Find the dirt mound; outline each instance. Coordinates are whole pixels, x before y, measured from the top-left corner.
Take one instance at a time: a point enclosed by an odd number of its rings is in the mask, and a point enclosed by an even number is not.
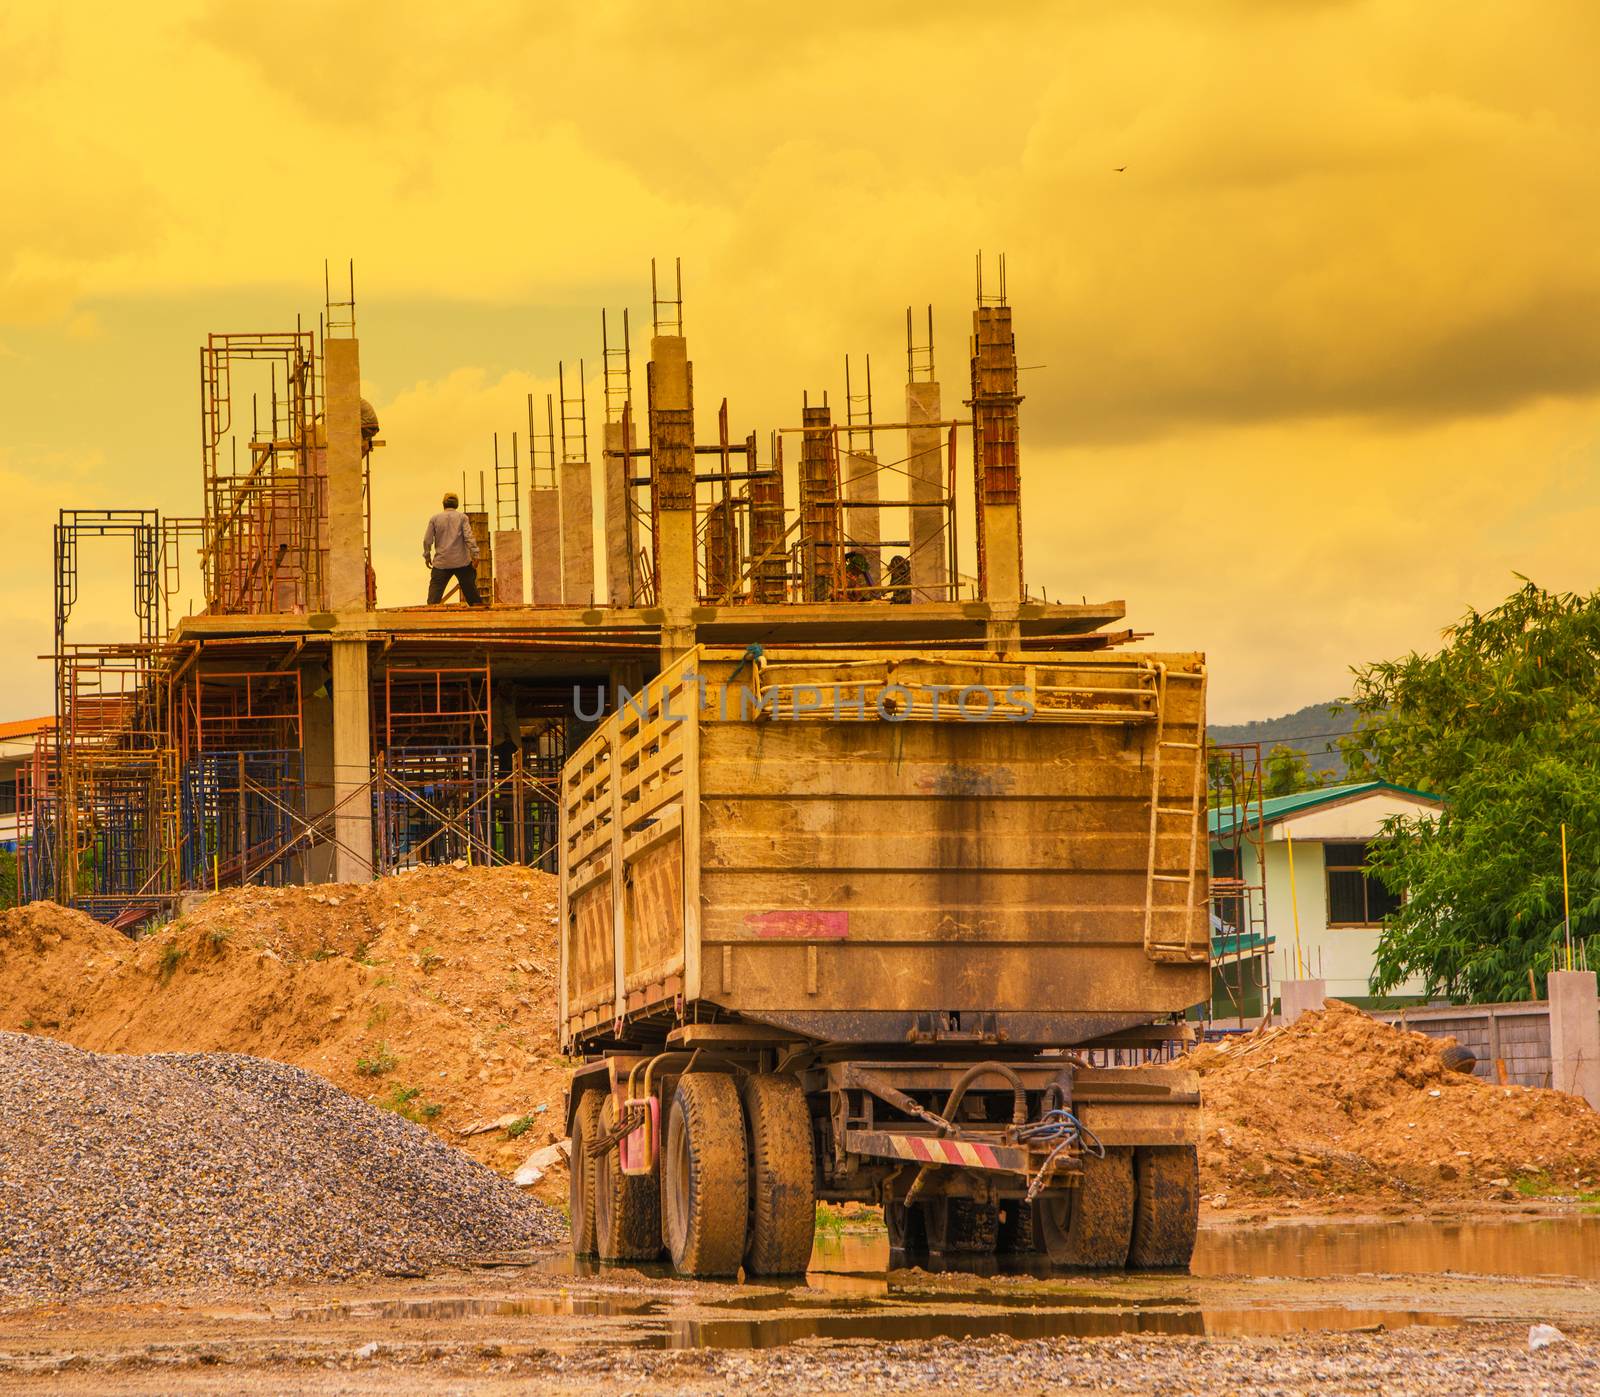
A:
[[[453,1257],[557,1242],[565,1231],[559,1215],[393,1113],[374,1109],[301,1070],[238,1055],[98,1055],[35,1036],[0,1034],[0,1295],[27,1300],[151,1285],[253,1284],[287,1279],[328,1280],[388,1271],[425,1269]]]
[[[33,903],[25,907],[0,910],[0,1010],[0,1029],[25,1030],[58,1028],[64,1007],[74,1004],[86,981],[121,964],[130,951],[128,939],[80,912],[48,903]]]
[[[1388,1026],[1346,1004],[1330,1000],[1323,1011],[1304,1014],[1293,1024],[1194,1050],[1185,1061],[1202,1073],[1205,1130],[1200,1152],[1204,1194],[1237,1205],[1250,1199],[1282,1200],[1511,1198],[1513,1185],[1529,1192],[1573,1193],[1589,1189],[1600,1179],[1600,1116],[1579,1098],[1544,1089],[1496,1086],[1449,1069],[1441,1059],[1445,1042]]]
[[[363,884],[226,890],[167,928],[134,942],[52,904],[32,904],[0,920],[0,972],[9,988],[0,1007],[0,1029],[46,1032],[86,1049],[129,1053],[225,1051],[264,1057],[306,1068],[349,1092],[410,1117],[508,1175],[535,1149],[564,1134],[559,1111],[568,1068],[555,1043],[557,885],[553,876],[523,868],[437,868]],[[565,1173],[555,1167],[539,1187],[540,1196],[564,1196]],[[461,1132],[476,1123],[510,1118],[515,1136],[500,1128],[465,1137]]]

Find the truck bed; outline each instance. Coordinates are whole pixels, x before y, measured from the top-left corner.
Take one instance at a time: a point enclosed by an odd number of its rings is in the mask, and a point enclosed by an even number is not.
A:
[[[843,1043],[977,1042],[1071,1046],[1190,1007],[1209,992],[1204,795],[1204,665],[1196,654],[1038,655],[1013,663],[932,654],[782,653],[762,657],[701,647],[648,685],[642,699],[608,719],[568,762],[562,781],[562,1042],[581,1047],[647,1039],[665,1023],[730,1019]]]

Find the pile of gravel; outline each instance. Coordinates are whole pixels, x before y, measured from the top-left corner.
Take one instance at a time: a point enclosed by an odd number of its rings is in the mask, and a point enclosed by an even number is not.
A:
[[[424,1270],[455,1256],[556,1243],[566,1235],[561,1216],[421,1128],[390,1112],[374,1108],[300,1069],[252,1057],[228,1054],[100,1055],[40,1037],[0,1032],[0,1298],[39,1299],[155,1285],[236,1286],[287,1280],[336,1280],[360,1274]]]

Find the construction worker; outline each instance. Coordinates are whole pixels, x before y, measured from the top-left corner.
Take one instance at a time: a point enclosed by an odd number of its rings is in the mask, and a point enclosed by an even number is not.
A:
[[[469,606],[483,605],[477,586],[476,566],[479,550],[470,522],[460,509],[458,495],[448,491],[443,497],[443,509],[430,519],[423,540],[423,559],[431,568],[427,605],[438,605],[451,578],[459,581],[462,598]]]

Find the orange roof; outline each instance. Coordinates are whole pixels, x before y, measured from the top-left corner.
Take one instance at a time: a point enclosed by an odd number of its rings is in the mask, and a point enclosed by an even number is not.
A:
[[[0,723],[0,740],[31,736],[55,728],[55,719],[52,715],[34,718],[18,720],[7,723]]]

